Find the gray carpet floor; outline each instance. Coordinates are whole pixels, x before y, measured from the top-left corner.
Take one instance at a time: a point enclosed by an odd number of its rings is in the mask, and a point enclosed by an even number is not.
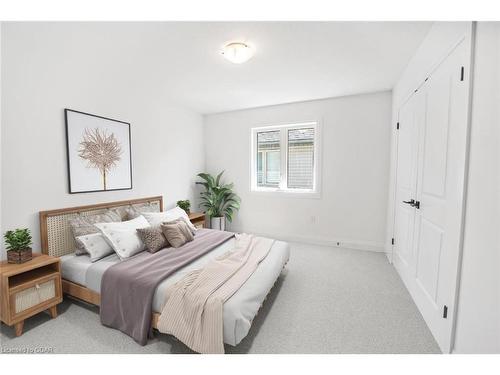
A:
[[[236,347],[226,346],[226,353],[440,353],[439,349],[418,310],[393,267],[388,263],[385,254],[345,249],[292,243],[291,259],[259,312],[247,337]],[[1,324],[0,340],[3,352],[21,348],[48,348],[55,353],[192,353],[189,349],[173,337],[155,332],[155,337],[145,346],[138,345],[131,338],[120,332],[100,325],[98,308],[68,299],[58,306],[59,316],[53,320],[44,312],[25,321],[23,336],[15,338],[13,328]]]

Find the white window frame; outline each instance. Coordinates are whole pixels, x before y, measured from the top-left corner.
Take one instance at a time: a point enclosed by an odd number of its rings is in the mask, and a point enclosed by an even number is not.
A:
[[[297,197],[320,198],[321,174],[321,147],[320,143],[321,137],[321,126],[319,121],[307,121],[309,122],[289,123],[277,125],[261,126],[255,127],[251,129],[250,140],[250,192],[273,194],[288,195]],[[302,128],[314,128],[314,156],[313,185],[312,189],[287,188],[287,179],[288,169],[287,165],[288,159],[288,131]],[[262,187],[257,185],[257,133],[280,130],[280,151],[281,155],[280,162],[280,182],[279,187]]]

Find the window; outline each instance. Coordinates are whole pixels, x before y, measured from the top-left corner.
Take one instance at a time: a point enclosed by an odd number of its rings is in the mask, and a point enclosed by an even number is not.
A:
[[[318,126],[316,122],[296,124],[256,128],[252,129],[252,152],[251,156],[252,164],[252,190],[259,191],[294,192],[301,193],[318,193],[318,146],[317,142],[318,132]]]
[[[280,181],[280,158],[281,154],[280,147],[280,131],[265,131],[257,133],[257,185],[261,187],[279,187]]]

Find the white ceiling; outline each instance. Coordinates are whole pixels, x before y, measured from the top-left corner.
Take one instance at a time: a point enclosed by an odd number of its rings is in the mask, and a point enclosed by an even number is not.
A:
[[[329,22],[259,23],[215,23],[182,25],[182,43],[176,43],[174,60],[183,60],[183,65],[187,70],[185,75],[178,76],[175,82],[179,95],[187,105],[203,113],[218,112],[283,103],[316,99],[391,89],[430,28],[432,23],[404,22]],[[240,65],[229,63],[218,54],[219,47],[229,40],[242,40],[253,44],[257,50],[252,60]]]
[[[72,51],[68,58],[84,58],[83,54],[94,54],[108,79],[127,80],[129,84],[145,88],[150,84],[160,85],[162,90],[172,101],[202,113],[213,113],[255,107],[391,89],[431,26],[431,22],[185,22],[168,22],[150,23],[137,22],[133,23],[62,23],[50,25],[57,36],[70,38]],[[255,46],[256,52],[252,60],[240,65],[230,63],[219,54],[220,49],[227,41],[245,41]]]

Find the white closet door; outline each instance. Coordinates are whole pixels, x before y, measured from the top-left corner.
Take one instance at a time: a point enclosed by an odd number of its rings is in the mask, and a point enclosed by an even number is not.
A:
[[[414,264],[413,243],[413,238],[415,214],[414,209],[411,203],[416,196],[417,162],[418,138],[418,125],[421,120],[422,115],[418,113],[419,107],[419,97],[413,95],[404,105],[399,112],[398,148],[396,198],[394,260],[394,264],[403,279],[407,283],[412,274],[411,270]]]
[[[450,352],[451,345],[462,223],[463,195],[466,160],[466,150],[469,85],[465,72],[468,65],[469,48],[464,41],[445,59],[427,80],[400,110],[399,119],[397,178],[396,195],[394,264],[443,352]],[[411,202],[412,198],[416,202],[412,206],[402,201]]]
[[[426,116],[420,129],[418,159],[417,193],[415,198],[420,204],[415,210],[414,250],[415,260],[413,271],[414,280],[413,297],[422,314],[443,352],[450,352],[453,313],[455,306],[455,297],[462,224],[463,192],[466,161],[467,117],[468,99],[468,83],[462,75],[462,67],[466,66],[466,46],[463,42],[453,52],[437,69],[418,93],[423,99]]]

